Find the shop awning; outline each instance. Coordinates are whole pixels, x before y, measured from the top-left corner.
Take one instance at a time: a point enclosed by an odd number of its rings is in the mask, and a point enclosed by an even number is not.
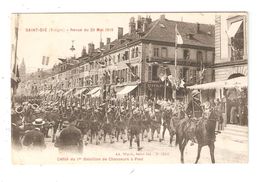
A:
[[[99,91],[101,88],[100,87],[96,87],[94,88],[87,93],[87,95],[92,95]]]
[[[129,93],[137,87],[139,85],[128,85],[130,86],[125,86],[122,90],[117,93],[117,95],[121,96]]]
[[[81,94],[89,88],[82,88],[78,90],[77,90],[75,94],[73,95],[76,96],[77,96]]]
[[[237,32],[243,21],[241,20],[242,21],[238,21],[236,22],[231,24],[231,26],[230,26],[228,31],[227,32],[228,36],[230,37],[234,37]]]
[[[100,93],[101,93],[99,89],[98,91],[91,95],[91,97],[100,97]]]
[[[248,81],[247,77],[236,77],[236,78],[220,81],[207,83],[203,84],[195,85],[187,87],[187,88],[192,89],[199,89],[204,90],[213,89],[230,88],[244,88],[248,86]]]

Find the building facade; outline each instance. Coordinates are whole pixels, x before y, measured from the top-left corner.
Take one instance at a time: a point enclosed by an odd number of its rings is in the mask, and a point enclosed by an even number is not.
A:
[[[247,41],[248,39],[247,20],[248,22],[246,13],[238,15],[232,16],[228,14],[217,15],[215,21],[215,60],[214,71],[215,69],[215,81],[228,80],[237,77],[243,76],[248,77],[248,62]],[[239,91],[236,89],[217,89],[215,94],[216,98],[223,100],[225,104],[225,123],[231,123],[238,124],[247,125],[247,119],[243,119],[243,112],[247,112],[247,108],[242,108],[236,106],[242,104],[241,101],[247,107],[247,88]],[[233,118],[237,118],[232,116],[236,112],[239,119],[231,119]],[[236,99],[241,98],[243,99]]]
[[[80,90],[90,90],[99,87],[103,92],[107,89],[116,93],[133,94],[131,95],[140,97],[161,98],[173,99],[173,94],[174,86],[170,79],[162,79],[164,75],[168,76],[171,75],[176,80],[183,80],[186,85],[209,82],[214,79],[213,69],[209,68],[213,65],[215,59],[214,46],[215,29],[214,25],[173,21],[166,18],[164,14],[159,19],[154,21],[149,17],[130,18],[128,32],[124,34],[123,28],[119,27],[117,39],[112,41],[108,37],[105,45],[102,41],[97,49],[93,43],[88,43],[88,52],[85,47],[81,57],[67,60],[56,66],[50,81],[45,79],[46,84],[52,84],[47,88],[52,88],[62,89],[65,91],[73,89]],[[183,39],[183,44],[175,46],[175,31],[176,25]],[[177,98],[182,98],[184,94],[178,89],[176,94]],[[175,67],[175,55],[177,58],[177,67]],[[206,70],[202,78],[201,74],[202,70]]]

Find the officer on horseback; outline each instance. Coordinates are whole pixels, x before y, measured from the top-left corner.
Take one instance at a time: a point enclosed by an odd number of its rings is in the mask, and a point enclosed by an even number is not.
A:
[[[187,107],[186,110],[187,115],[191,118],[198,118],[202,117],[203,111],[202,106],[201,108],[200,93],[198,90],[193,90],[192,93],[192,98]]]

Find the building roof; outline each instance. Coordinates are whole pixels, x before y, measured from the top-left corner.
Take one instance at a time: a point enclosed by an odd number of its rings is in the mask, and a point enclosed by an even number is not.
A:
[[[201,24],[184,22],[168,20],[166,19],[159,19],[154,25],[148,33],[144,36],[141,38],[144,40],[156,41],[167,42],[175,43],[175,27],[177,23],[177,28],[182,37],[183,41],[183,44],[187,45],[196,46],[209,47],[214,48],[214,43],[215,37],[214,32],[214,25]],[[199,24],[199,30],[201,31],[197,32],[197,28]]]
[[[159,18],[148,25],[147,29],[143,32],[136,32],[131,34],[127,33],[123,35],[122,39],[116,39],[109,44],[101,48],[96,48],[92,54],[77,58],[80,62],[79,63],[69,67],[65,70],[69,70],[76,67],[99,58],[103,55],[106,55],[121,48],[125,47],[129,44],[143,40],[148,41],[156,41],[175,44],[175,27],[177,23],[178,30],[182,37],[184,45],[205,47],[206,48],[214,48],[215,34],[214,25],[203,24],[184,22],[169,20],[165,18]],[[199,24],[199,32],[196,32]],[[109,46],[112,45],[112,48]]]

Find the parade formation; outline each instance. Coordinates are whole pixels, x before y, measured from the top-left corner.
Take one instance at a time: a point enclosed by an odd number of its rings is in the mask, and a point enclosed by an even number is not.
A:
[[[16,51],[14,51],[14,64],[12,72],[12,101],[11,116],[12,146],[14,151],[19,152],[26,150],[41,152],[45,152],[47,147],[56,147],[60,155],[69,153],[76,154],[82,154],[88,150],[92,150],[93,145],[99,146],[120,144],[127,145],[130,151],[145,151],[147,143],[155,143],[159,151],[161,143],[167,143],[172,150],[178,150],[180,154],[180,161],[184,163],[185,148],[190,141],[190,146],[197,144],[198,148],[195,163],[199,161],[202,147],[208,146],[211,162],[215,164],[215,143],[217,138],[228,124],[247,125],[247,66],[241,67],[243,61],[238,66],[233,63],[234,69],[225,72],[220,69],[230,69],[230,66],[215,62],[215,58],[219,59],[215,53],[214,41],[218,35],[214,35],[220,27],[207,24],[180,22],[166,19],[164,14],[157,20],[153,22],[150,16],[144,17],[138,16],[137,22],[132,16],[129,23],[129,33],[123,35],[123,28],[118,27],[118,38],[112,42],[108,37],[106,45],[100,40],[100,47],[95,49],[93,43],[89,43],[88,53],[84,46],[80,57],[58,58],[60,62],[47,70],[40,69],[36,72],[26,76],[24,60],[19,73]],[[232,28],[227,33],[232,43],[232,49],[235,56],[231,59],[238,59],[237,53],[241,54],[247,51],[236,45],[235,40],[242,37],[244,24],[240,23]],[[48,65],[51,58],[43,56],[42,65]],[[73,39],[70,50],[74,54],[75,48]],[[242,15],[239,21],[245,21]],[[216,22],[221,20],[216,18]],[[16,37],[18,41],[18,31]]]

